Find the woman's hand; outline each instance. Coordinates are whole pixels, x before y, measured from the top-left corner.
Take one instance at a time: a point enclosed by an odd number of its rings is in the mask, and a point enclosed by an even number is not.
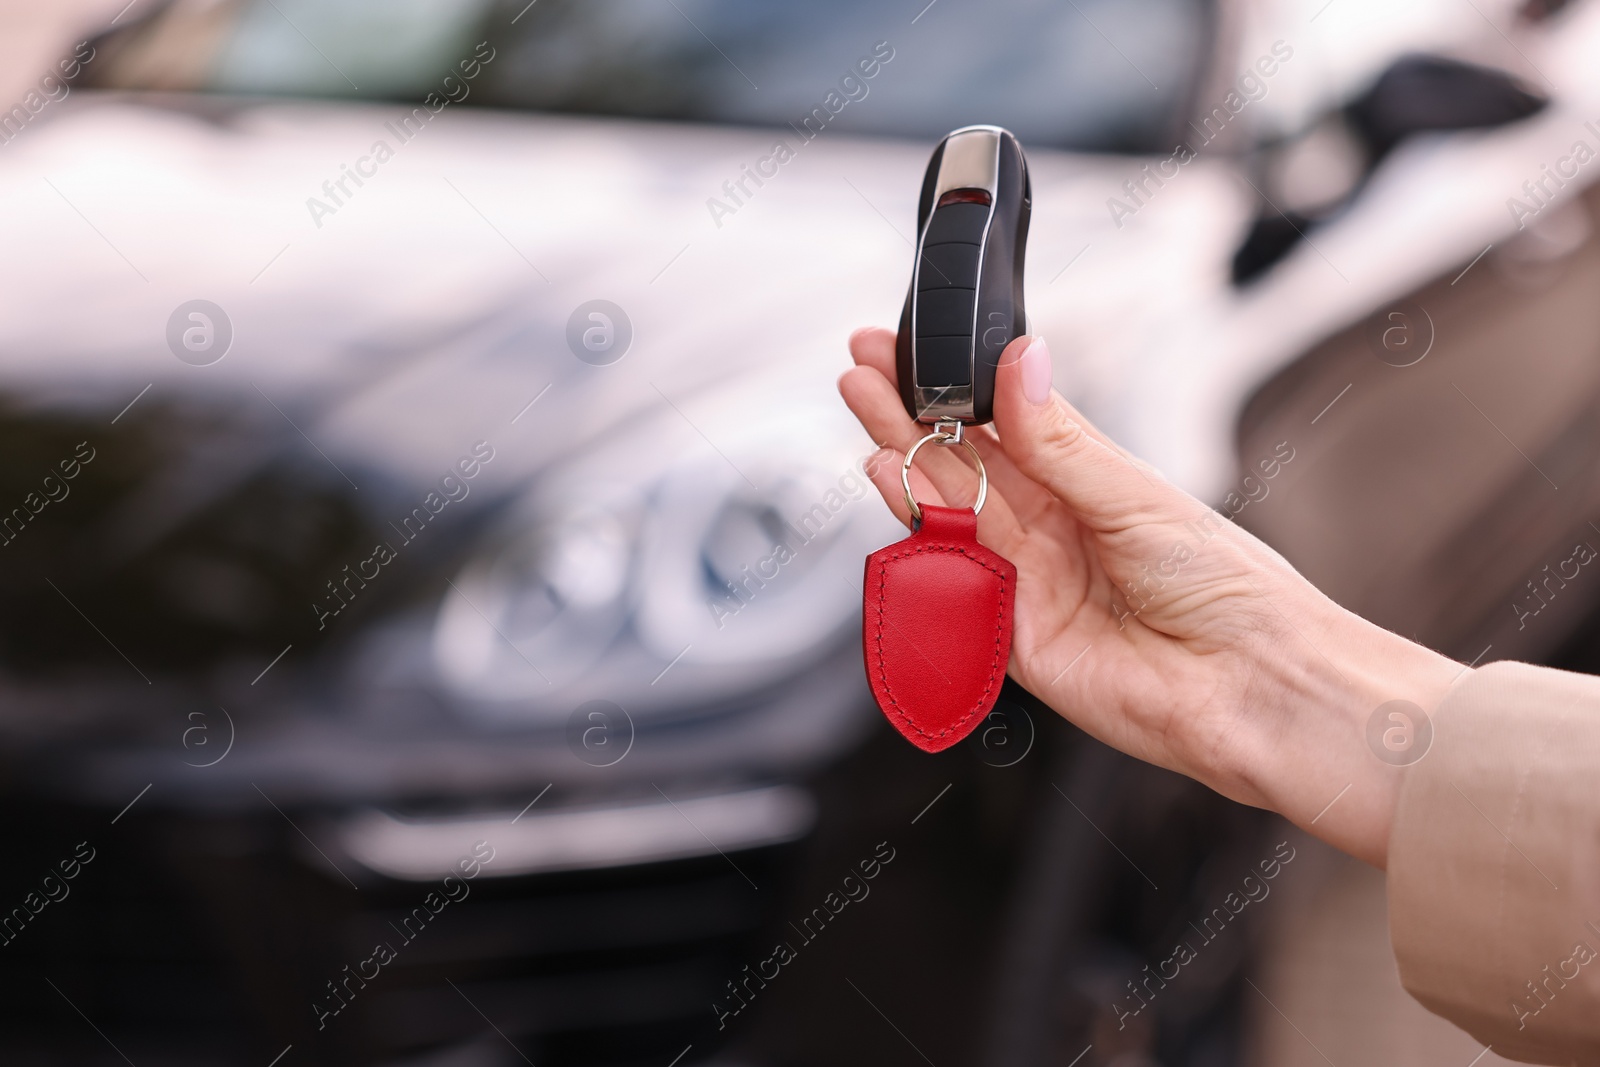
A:
[[[1383,867],[1401,772],[1367,749],[1366,720],[1385,701],[1407,699],[1431,713],[1463,666],[1359,619],[1325,598],[1272,550],[1113,445],[1053,391],[1051,358],[1043,339],[1023,337],[1006,349],[997,374],[994,425],[966,430],[989,470],[990,493],[979,523],[980,540],[1015,564],[1019,573],[1009,674],[1023,686],[1093,736],[1135,757],[1187,774],[1235,800],[1278,811],[1330,843]],[[874,439],[894,453],[895,462],[879,464],[873,480],[896,516],[909,524],[898,465],[906,450],[930,429],[908,418],[894,384],[894,332],[869,327],[849,339],[856,366],[839,379],[840,393]],[[920,452],[911,480],[919,503],[970,503],[977,479],[957,450],[928,447]]]

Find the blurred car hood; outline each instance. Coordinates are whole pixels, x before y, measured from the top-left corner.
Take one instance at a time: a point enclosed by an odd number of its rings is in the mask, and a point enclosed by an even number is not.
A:
[[[443,456],[493,429],[520,446],[496,477],[527,475],[635,417],[725,385],[747,426],[775,407],[838,409],[831,382],[848,363],[843,339],[855,324],[894,323],[906,282],[917,190],[929,145],[824,133],[808,143],[793,132],[446,108],[408,141],[396,135],[408,107],[78,92],[60,102],[0,151],[0,189],[13,209],[0,219],[6,311],[0,313],[0,386],[120,407],[136,392],[259,388],[290,411],[317,419],[317,441],[425,479]],[[1600,15],[1574,20],[1537,58],[1563,87],[1546,114],[1500,131],[1423,139],[1398,151],[1365,197],[1260,283],[1239,294],[1226,285],[1226,264],[1258,197],[1229,158],[1207,155],[1186,166],[1131,217],[1114,219],[1107,206],[1146,160],[1028,150],[1035,192],[1026,292],[1033,326],[1053,342],[1059,386],[1118,439],[1197,495],[1217,500],[1233,475],[1232,422],[1253,386],[1314,342],[1515,229],[1503,203],[1539,161],[1567,147],[1600,90],[1585,57]],[[182,301],[214,300],[234,322],[233,350],[214,367],[190,368],[165,352],[165,320]],[[582,301],[615,301],[633,321],[633,348],[613,367],[588,367],[566,348],[566,320]],[[382,140],[394,151],[333,213],[315,218],[307,204]],[[781,140],[794,156],[759,184],[734,185]],[[537,394],[536,414],[508,423]]]
[[[854,324],[894,323],[906,284],[916,193],[928,146],[825,135],[808,144],[791,132],[446,110],[407,142],[396,137],[404,106],[316,105],[177,96],[136,98],[82,93],[65,100],[59,114],[0,151],[0,191],[14,208],[0,223],[0,239],[11,252],[0,268],[9,311],[0,317],[0,387],[117,409],[149,382],[153,393],[260,389],[292,414],[309,413],[320,445],[422,478],[466,443],[493,432],[520,444],[498,477],[538,469],[631,418],[719,386],[741,391],[739,422],[758,424],[777,408],[836,407],[832,379],[849,364],[843,341]],[[1086,263],[1076,263],[1105,217],[1100,195],[1126,168],[1126,160],[1036,151],[1030,302],[1037,326],[1122,287],[1129,301],[1171,300],[1213,278],[1193,268],[1226,242],[1233,215],[1219,174],[1199,175],[1169,197],[1185,204]],[[166,319],[179,304],[199,297],[220,304],[234,325],[232,350],[215,366],[189,367],[165,350]],[[569,314],[596,297],[617,302],[631,319],[635,340],[619,364],[594,368],[573,357],[564,339]],[[307,208],[380,140],[395,154],[329,215]],[[795,155],[762,185],[726,190],[781,140]],[[538,409],[510,429],[510,420],[537,394]],[[1130,267],[1155,245],[1175,252]]]

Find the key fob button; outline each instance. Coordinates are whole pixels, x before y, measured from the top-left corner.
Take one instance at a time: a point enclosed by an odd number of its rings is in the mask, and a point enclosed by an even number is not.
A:
[[[980,245],[965,243],[948,243],[925,246],[917,276],[917,289],[922,290],[949,288],[975,289],[977,285]]]
[[[915,342],[919,375],[917,385],[926,388],[970,385],[972,353],[970,336],[951,337],[917,337]]]
[[[924,246],[957,242],[978,245],[982,243],[990,214],[990,207],[979,204],[951,204],[933,211],[923,242]]]
[[[973,316],[976,291],[972,289],[945,288],[922,291],[917,294],[917,337],[923,337],[960,335],[964,341],[971,337],[973,330]]]

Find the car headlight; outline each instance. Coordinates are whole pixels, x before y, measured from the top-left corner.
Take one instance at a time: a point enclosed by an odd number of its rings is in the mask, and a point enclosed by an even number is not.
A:
[[[681,449],[661,447],[661,428],[582,460],[537,486],[453,582],[437,615],[432,644],[438,674],[470,712],[503,721],[551,721],[591,698],[618,702],[633,715],[709,705],[779,680],[836,648],[858,624],[862,557],[896,536],[898,528],[878,501],[863,471],[871,447],[837,409],[796,412],[756,427],[716,425],[715,412],[699,411],[716,446],[697,435]]]
[[[514,532],[460,571],[441,605],[433,633],[436,665],[446,683],[468,694],[493,700],[518,699],[543,689],[565,688],[597,662],[627,622],[626,598],[641,502],[624,497],[593,500],[544,522],[520,509],[511,521]]]

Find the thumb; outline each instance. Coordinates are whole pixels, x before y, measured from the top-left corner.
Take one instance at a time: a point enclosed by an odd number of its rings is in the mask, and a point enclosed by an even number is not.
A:
[[[1003,451],[1021,471],[1055,495],[1087,526],[1105,533],[1151,522],[1182,521],[1189,498],[1151,469],[1132,460],[1091,424],[1051,387],[1053,366],[1048,346],[1042,337],[1021,337],[1011,343],[1002,355],[996,378],[994,405],[995,424]]]

